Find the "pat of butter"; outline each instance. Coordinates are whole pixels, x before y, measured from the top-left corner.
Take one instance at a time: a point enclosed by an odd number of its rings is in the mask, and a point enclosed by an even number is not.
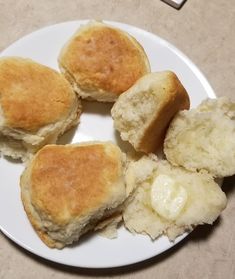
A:
[[[167,175],[158,175],[155,179],[152,185],[151,192],[151,204],[153,209],[160,215],[165,218],[169,220],[175,220],[185,206],[187,199],[187,192],[185,188],[175,182],[172,178]]]

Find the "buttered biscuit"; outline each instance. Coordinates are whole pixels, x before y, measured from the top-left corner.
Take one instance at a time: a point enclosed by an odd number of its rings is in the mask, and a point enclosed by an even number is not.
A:
[[[226,206],[226,196],[219,186],[208,173],[204,172],[195,173],[187,171],[180,167],[171,166],[166,160],[158,160],[152,156],[142,158],[129,166],[126,173],[127,190],[129,198],[123,213],[124,224],[131,232],[145,234],[149,235],[152,239],[156,239],[163,234],[168,236],[169,240],[174,240],[178,236],[187,231],[191,231],[195,226],[206,223],[212,224]]]

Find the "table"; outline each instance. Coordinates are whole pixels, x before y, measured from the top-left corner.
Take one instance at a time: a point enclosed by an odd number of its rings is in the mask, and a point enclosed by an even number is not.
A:
[[[233,96],[235,91],[234,75],[235,71],[235,34],[234,30],[235,22],[235,6],[233,0],[222,1],[188,0],[179,11],[158,0],[147,1],[141,0],[108,0],[88,0],[66,1],[61,0],[51,1],[43,0],[39,1],[21,0],[16,1],[10,0],[5,1],[0,0],[0,51],[22,36],[47,25],[70,20],[91,18],[118,21],[131,24],[156,34],[172,43],[187,55],[202,71],[208,79],[218,96]],[[235,278],[235,224],[234,220],[235,202],[235,193],[234,187],[235,177],[225,179],[223,187],[228,197],[228,206],[213,226],[202,226],[197,228],[181,243],[165,253],[142,263],[116,269],[92,270],[69,267],[49,262],[31,254],[15,244],[0,233],[0,279],[21,279],[34,278],[47,279],[92,278],[96,277],[103,278],[136,278],[199,279],[219,279],[223,278],[230,279]]]

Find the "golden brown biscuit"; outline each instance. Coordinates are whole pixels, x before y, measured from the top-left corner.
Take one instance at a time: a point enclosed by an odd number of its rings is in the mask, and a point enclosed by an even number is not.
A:
[[[118,96],[130,87],[142,76],[150,71],[148,59],[141,45],[131,36],[125,32],[100,22],[93,21],[79,29],[64,47],[61,52],[58,60],[61,69],[65,76],[71,83],[75,91],[83,98],[107,102],[112,102],[116,100]]]
[[[37,153],[23,173],[21,177],[21,195],[25,210],[31,223],[38,234],[41,238],[49,247],[62,248],[77,240],[81,235],[95,227],[99,221],[113,214],[118,208],[125,198],[125,186],[123,176],[124,158],[122,153],[118,147],[111,143],[91,142],[82,144],[68,145],[63,146],[59,145],[48,145],[44,147]]]
[[[3,154],[11,156],[15,158],[19,157],[24,158],[27,154],[35,151],[41,146],[50,142],[55,142],[59,134],[61,134],[67,129],[77,123],[81,112],[81,105],[75,94],[66,79],[60,74],[54,70],[31,60],[18,57],[5,57],[0,59],[0,109],[1,113],[0,118],[0,149]]]
[[[112,118],[114,119],[114,126],[120,133],[121,138],[130,142],[137,151],[141,151],[147,153],[156,151],[156,150],[163,142],[166,130],[173,116],[180,110],[189,108],[190,102],[188,94],[176,75],[170,71],[151,73],[146,75],[140,79],[128,90],[118,98],[111,111]]]

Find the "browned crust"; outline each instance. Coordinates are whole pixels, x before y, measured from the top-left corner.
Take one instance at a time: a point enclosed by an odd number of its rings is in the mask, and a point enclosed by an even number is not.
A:
[[[57,247],[58,248],[62,247],[64,246],[50,238],[47,233],[43,231],[38,220],[33,215],[32,211],[30,207],[31,201],[30,202],[28,195],[27,197],[26,191],[29,191],[30,185],[29,186],[30,183],[28,179],[30,172],[30,167],[28,167],[23,173],[20,178],[21,194],[21,198],[24,208],[24,209],[27,214],[27,216],[34,229],[40,238],[48,247],[53,248]]]
[[[85,215],[89,213],[90,208],[95,208],[104,200],[109,193],[112,183],[118,178],[119,172],[118,162],[113,158],[111,154],[107,154],[104,146],[98,145],[79,146],[79,148],[72,146],[51,146],[45,147],[39,151],[33,163],[31,174],[31,194],[34,205],[41,209],[59,224],[64,225],[68,220],[74,216]],[[114,154],[117,153],[113,149]]]
[[[149,63],[146,55],[143,49],[137,41],[128,34],[122,31],[104,24],[95,22],[94,24],[89,23],[88,26],[80,29],[62,51],[59,60],[62,67],[72,75],[80,88],[85,91],[90,91],[99,90],[112,93],[117,96],[129,88],[142,76],[150,71]]]
[[[70,85],[63,76],[54,70],[28,59],[16,57],[6,57],[0,59],[0,102],[7,127],[23,129],[32,132],[48,124],[54,123],[69,116],[72,107],[76,97]]]
[[[84,218],[84,216],[90,216],[100,208],[104,207],[105,210],[106,203],[115,197],[117,197],[113,202],[122,202],[120,196],[125,197],[125,191],[124,184],[122,184],[123,188],[119,188],[123,170],[121,152],[118,147],[110,143],[102,144],[95,143],[95,144],[68,145],[64,146],[54,145],[48,145],[44,147],[37,153],[23,173],[20,180],[21,190],[21,196],[24,208],[31,223],[37,233],[44,243],[50,247],[63,248],[65,244],[59,241],[54,240],[49,236],[45,227],[43,226],[41,218],[44,216],[56,226],[62,228],[75,219]]]
[[[145,129],[143,136],[135,148],[136,150],[148,153],[156,151],[163,143],[167,129],[172,119],[177,112],[185,109],[189,109],[190,105],[190,100],[187,92],[177,77],[173,72],[168,71],[167,74],[166,82],[163,86],[164,93],[163,98],[164,101],[160,104],[159,108],[153,119]]]

